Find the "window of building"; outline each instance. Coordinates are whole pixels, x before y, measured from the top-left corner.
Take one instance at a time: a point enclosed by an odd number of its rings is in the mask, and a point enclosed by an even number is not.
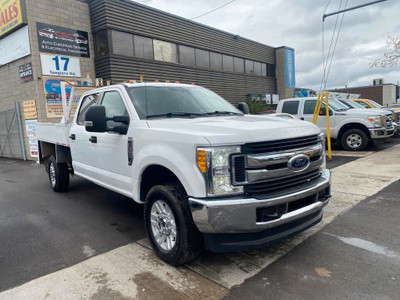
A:
[[[224,71],[228,71],[232,72],[233,70],[233,58],[232,56],[224,55],[223,56],[223,69]]]
[[[254,62],[251,60],[245,60],[245,70],[246,74],[254,74]]]
[[[210,59],[209,52],[204,50],[196,49],[195,48],[196,64],[197,67],[208,68],[210,67]]]
[[[234,72],[243,73],[244,73],[244,60],[240,58],[234,57]]]
[[[222,54],[211,52],[210,53],[210,68],[216,70],[222,70]]]
[[[285,101],[282,108],[282,113],[287,113],[295,115],[299,114],[298,113],[299,101]]]
[[[95,53],[97,57],[99,57],[104,56],[109,54],[108,35],[107,29],[94,34]]]
[[[153,59],[153,42],[151,38],[144,37],[135,35],[134,38],[134,49],[135,57],[149,59]]]
[[[103,97],[102,104],[104,107],[105,105],[106,112],[106,116],[107,118],[111,118],[115,116],[128,116],[128,113],[122,98],[118,91],[111,91],[110,92],[106,92]],[[107,127],[114,128],[112,127],[118,126],[121,124],[120,123],[112,121],[107,121]]]
[[[174,63],[177,63],[177,48],[176,44],[158,40],[153,40],[154,54],[154,59],[156,60]]]
[[[179,45],[179,63],[184,65],[191,66],[195,66],[195,52],[194,48],[185,46]]]
[[[262,74],[262,67],[260,62],[254,62],[254,75],[261,76]]]
[[[112,47],[112,53],[117,55],[132,56],[133,58],[134,54],[133,35],[128,33],[113,30],[111,31]]]
[[[275,78],[276,76],[275,65],[269,64],[267,64],[267,76],[269,77],[273,77]]]
[[[262,76],[267,76],[266,65],[267,64],[263,63],[262,62],[261,67]]]
[[[85,120],[85,115],[87,111],[92,105],[96,103],[98,98],[98,94],[93,94],[85,97],[82,101],[82,103],[79,109],[78,117],[77,118],[77,124],[79,125],[83,125]]]

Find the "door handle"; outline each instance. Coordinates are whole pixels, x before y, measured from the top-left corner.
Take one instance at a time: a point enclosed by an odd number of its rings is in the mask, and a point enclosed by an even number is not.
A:
[[[72,134],[69,136],[71,140],[75,140],[76,138],[75,134]]]
[[[300,120],[304,120],[304,117],[301,117]]]
[[[97,143],[97,137],[95,136],[91,136],[89,139],[90,142],[93,143]]]

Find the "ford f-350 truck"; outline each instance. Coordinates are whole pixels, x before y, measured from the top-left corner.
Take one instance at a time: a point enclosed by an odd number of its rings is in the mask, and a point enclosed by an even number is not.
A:
[[[252,249],[262,247],[302,231],[318,223],[322,217],[322,208],[328,203],[330,196],[330,173],[326,168],[324,136],[318,127],[310,123],[288,118],[258,116],[245,114],[208,89],[193,85],[162,83],[137,83],[115,85],[94,89],[82,95],[72,122],[67,124],[40,123],[36,126],[39,143],[39,161],[45,164],[51,186],[55,192],[67,191],[71,174],[83,177],[99,185],[131,198],[136,202],[144,204],[144,223],[149,240],[157,255],[169,264],[178,265],[195,259],[204,248],[217,252]]]

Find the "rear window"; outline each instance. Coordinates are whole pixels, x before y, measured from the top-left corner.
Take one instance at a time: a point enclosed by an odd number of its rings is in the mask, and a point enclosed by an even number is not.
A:
[[[298,113],[299,101],[285,101],[282,108],[282,113],[287,113],[295,115],[299,114]]]

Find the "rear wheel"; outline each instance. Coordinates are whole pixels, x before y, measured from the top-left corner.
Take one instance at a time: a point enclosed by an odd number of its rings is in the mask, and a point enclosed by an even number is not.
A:
[[[367,134],[363,131],[359,129],[350,129],[345,132],[342,137],[341,142],[342,146],[348,151],[359,151],[363,150],[367,147],[368,143],[368,138]]]
[[[69,172],[67,163],[57,163],[55,157],[51,156],[48,161],[47,168],[48,166],[48,172],[50,184],[52,188],[55,192],[63,192],[67,190],[69,185]]]
[[[180,185],[157,185],[152,188],[147,195],[144,210],[144,217],[146,232],[153,249],[159,258],[172,265],[179,265],[190,261],[198,257],[201,252],[203,246],[201,233],[199,232],[192,219],[186,196]]]

